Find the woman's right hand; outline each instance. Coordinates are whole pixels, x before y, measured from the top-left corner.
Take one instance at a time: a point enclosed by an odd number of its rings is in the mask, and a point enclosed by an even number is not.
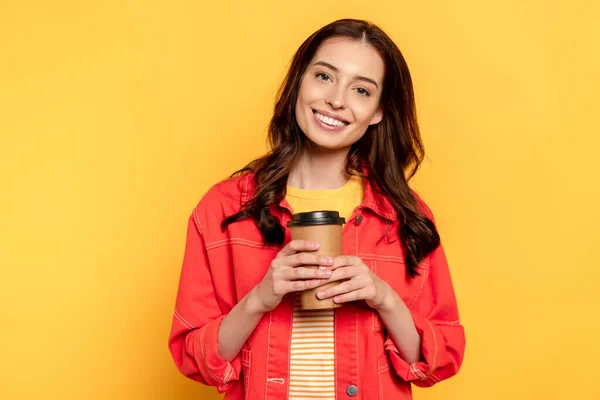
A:
[[[323,269],[307,268],[302,265],[309,265],[330,266],[333,262],[332,258],[311,253],[319,249],[319,244],[304,240],[292,240],[280,251],[272,262],[264,278],[252,291],[253,301],[255,311],[264,313],[273,310],[282,300],[284,296],[289,293],[311,289],[323,285],[331,275],[331,271]]]

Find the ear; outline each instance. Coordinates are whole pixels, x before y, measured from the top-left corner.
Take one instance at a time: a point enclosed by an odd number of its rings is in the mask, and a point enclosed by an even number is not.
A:
[[[369,125],[373,125],[377,124],[381,122],[383,118],[383,111],[381,107],[378,107],[377,111],[376,112],[372,118]]]

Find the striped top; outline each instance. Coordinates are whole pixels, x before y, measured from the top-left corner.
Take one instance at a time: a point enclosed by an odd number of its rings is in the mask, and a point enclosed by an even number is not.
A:
[[[302,310],[300,304],[300,298],[298,293],[295,303],[292,326],[290,357],[290,367],[289,400],[335,400],[334,343],[334,309],[318,310]],[[362,202],[364,190],[362,179],[358,177],[352,177],[345,185],[338,189],[330,190],[304,190],[288,186],[286,199],[296,213],[319,210],[330,210],[339,211],[341,216],[348,222],[354,209]]]
[[[334,318],[333,309],[323,310],[301,310],[299,294],[296,299],[292,328],[292,335],[290,355],[290,381],[289,400],[313,399],[335,400],[334,359]]]

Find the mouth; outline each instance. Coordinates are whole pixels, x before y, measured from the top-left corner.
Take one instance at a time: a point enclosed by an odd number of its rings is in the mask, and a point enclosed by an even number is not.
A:
[[[322,126],[328,129],[340,130],[349,125],[349,122],[339,117],[329,113],[321,112],[316,110],[312,110],[316,121]]]

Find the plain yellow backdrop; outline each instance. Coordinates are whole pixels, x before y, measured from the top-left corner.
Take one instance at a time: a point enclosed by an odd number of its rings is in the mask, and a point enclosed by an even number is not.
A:
[[[207,188],[265,151],[266,130],[278,86],[293,52],[311,32],[339,17],[365,18],[376,22],[394,38],[407,59],[414,78],[420,122],[428,157],[413,185],[434,209],[450,262],[467,339],[466,359],[459,375],[433,388],[415,391],[417,399],[600,399],[598,303],[600,226],[598,94],[600,90],[599,28],[600,8],[597,1],[403,1],[285,2],[93,1],[0,1],[0,389],[1,399],[217,399],[216,391],[186,379],[177,372],[166,347],[183,251],[187,217]]]

